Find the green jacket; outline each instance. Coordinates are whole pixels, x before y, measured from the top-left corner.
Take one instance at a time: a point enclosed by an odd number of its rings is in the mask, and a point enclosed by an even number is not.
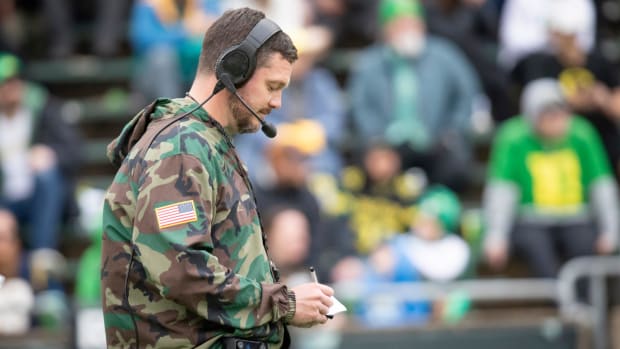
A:
[[[221,336],[234,336],[267,341],[274,348],[280,348],[285,332],[284,317],[289,314],[289,292],[285,286],[274,281],[252,190],[246,173],[228,136],[219,124],[201,109],[161,130],[165,123],[197,106],[188,99],[156,100],[137,115],[108,147],[108,155],[120,168],[106,195],[103,218],[102,285],[104,315],[108,347],[205,348],[221,348]]]

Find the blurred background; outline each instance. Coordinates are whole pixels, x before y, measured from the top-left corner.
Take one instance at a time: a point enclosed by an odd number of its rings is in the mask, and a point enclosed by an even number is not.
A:
[[[0,274],[6,277],[0,288],[0,348],[105,348],[100,299],[101,208],[104,193],[115,172],[105,155],[106,146],[141,107],[156,97],[183,97],[193,79],[204,31],[226,9],[247,6],[260,9],[290,34],[300,53],[289,88],[285,89],[283,106],[268,118],[278,126],[278,137],[272,140],[259,133],[236,138],[235,143],[253,178],[269,241],[270,253],[289,285],[309,280],[308,266],[315,266],[320,281],[332,285],[348,310],[319,328],[293,330],[295,348],[595,348],[620,348],[620,283],[618,178],[620,171],[620,0],[0,0]]]

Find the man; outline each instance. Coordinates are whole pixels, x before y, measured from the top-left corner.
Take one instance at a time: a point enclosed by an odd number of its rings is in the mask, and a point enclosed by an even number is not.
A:
[[[522,115],[509,120],[499,129],[492,148],[488,183],[485,192],[483,205],[487,232],[484,246],[487,260],[493,268],[502,268],[506,262],[509,246],[522,256],[536,277],[554,278],[564,260],[580,256],[611,253],[616,249],[618,241],[618,211],[617,186],[613,178],[600,139],[588,121],[572,114],[556,80],[547,78],[533,81],[526,86],[521,99]]]
[[[559,1],[556,5],[557,9],[549,14],[548,21],[549,42],[548,49],[534,52],[522,58],[511,72],[514,82],[521,88],[531,81],[541,78],[553,78],[559,80],[567,101],[571,109],[588,120],[594,127],[600,136],[615,177],[620,181],[620,132],[617,126],[620,115],[620,78],[617,73],[617,69],[603,54],[600,48],[596,47],[589,51],[580,46],[579,35],[589,23],[587,12],[574,5],[572,1]]]
[[[500,12],[495,1],[481,0],[422,0],[426,13],[428,32],[445,38],[458,46],[476,71],[484,91],[490,102],[490,111],[494,121],[501,122],[512,116],[517,112],[510,94],[508,75],[500,65],[497,58],[498,37],[498,29]]]
[[[239,99],[232,92],[231,84],[217,94],[220,82],[231,77],[220,72],[237,63],[222,63],[232,45],[241,43],[265,15],[261,12],[245,8],[226,12],[210,27],[205,36],[196,77],[187,98],[157,100],[137,115],[110,146],[108,155],[121,166],[106,196],[104,207],[104,231],[102,251],[102,289],[108,347],[243,348],[277,348],[288,345],[285,324],[307,327],[326,322],[333,289],[317,283],[307,283],[291,289],[277,282],[277,272],[270,268],[261,224],[248,175],[236,154],[231,138],[234,134],[258,131],[259,123],[241,102],[241,98],[263,118],[273,109],[280,107],[282,90],[288,85],[297,53],[288,35],[280,31],[264,42],[253,55],[256,59],[256,68],[238,88]],[[205,101],[202,109],[196,100]]]
[[[596,2],[592,0],[546,0],[540,1],[518,0],[504,0],[499,27],[499,63],[507,70],[511,70],[518,61],[531,53],[549,49],[551,40],[549,36],[548,27],[554,16],[563,16],[569,21],[579,22],[579,30],[575,32],[577,43],[581,50],[588,52],[594,48],[596,43],[597,13]],[[580,13],[580,19],[570,17],[575,13]]]
[[[30,328],[30,315],[35,303],[35,299],[32,287],[20,274],[22,259],[21,242],[18,233],[18,224],[16,219],[12,213],[8,211],[0,209],[0,274],[5,280],[3,284],[0,284],[0,335],[17,334],[25,334]]]
[[[73,199],[74,178],[80,165],[80,138],[73,125],[64,121],[61,111],[61,104],[38,85],[25,81],[21,76],[21,62],[15,55],[0,52],[0,206],[9,209],[18,218],[20,225],[29,228],[27,236],[22,237],[28,250],[47,248],[57,249],[60,243],[60,224],[67,213],[74,213],[75,207]]]
[[[382,0],[379,5],[379,19],[382,25],[382,42],[364,50],[353,66],[349,82],[354,130],[359,144],[367,144],[369,140],[386,143],[399,150],[403,168],[420,167],[427,173],[431,183],[440,183],[460,192],[467,189],[471,154],[471,145],[468,139],[471,122],[472,107],[480,91],[480,85],[473,68],[458,48],[446,40],[427,34],[422,7],[418,0]]]

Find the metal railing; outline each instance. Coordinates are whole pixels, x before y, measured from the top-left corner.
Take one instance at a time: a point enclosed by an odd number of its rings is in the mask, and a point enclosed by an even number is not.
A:
[[[604,257],[579,257],[566,263],[559,273],[557,279],[488,279],[466,280],[442,283],[430,282],[410,282],[373,284],[372,289],[361,283],[340,283],[333,285],[338,299],[359,300],[372,295],[391,296],[404,301],[430,301],[443,299],[453,291],[464,292],[473,302],[507,301],[549,301],[556,304],[563,320],[583,326],[592,331],[592,349],[609,349],[609,341],[607,299],[607,278],[620,275],[620,256]],[[578,285],[579,280],[586,280],[590,286],[586,286],[589,304],[579,298]]]
[[[466,293],[471,301],[536,301],[540,300],[557,301],[557,281],[553,279],[480,279],[478,280],[467,280],[442,283],[430,282],[418,282],[386,283],[372,284],[372,294],[391,294],[404,301],[431,301],[443,299],[453,291],[458,291]],[[368,287],[359,283],[340,283],[333,286],[340,298],[357,300],[368,296]]]
[[[620,276],[620,257],[613,256],[609,257],[582,257],[571,260],[564,265],[558,276],[558,299],[562,316],[592,329],[593,333],[593,349],[606,349],[610,347],[609,340],[607,300],[608,302],[607,283],[608,277]],[[578,282],[581,280],[588,281],[586,288],[589,304],[585,303],[580,299]]]

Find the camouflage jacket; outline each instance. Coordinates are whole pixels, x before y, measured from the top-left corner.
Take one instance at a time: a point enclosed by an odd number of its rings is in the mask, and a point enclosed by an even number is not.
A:
[[[230,336],[263,340],[270,343],[270,348],[280,348],[285,331],[284,318],[289,314],[289,292],[285,286],[274,282],[255,202],[245,169],[236,155],[234,147],[222,127],[201,108],[163,129],[164,125],[197,105],[188,99],[161,100],[148,106],[125,126],[121,134],[108,147],[108,155],[120,168],[106,194],[103,219],[104,229],[102,252],[102,295],[108,348],[175,348],[222,348],[221,337]]]

